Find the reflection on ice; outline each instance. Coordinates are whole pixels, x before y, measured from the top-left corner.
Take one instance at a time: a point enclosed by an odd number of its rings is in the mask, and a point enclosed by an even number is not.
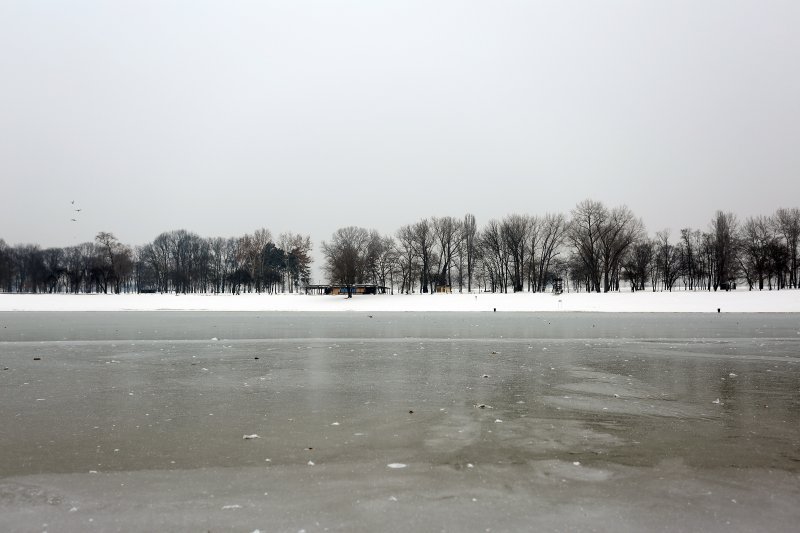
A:
[[[278,530],[297,530],[295,518],[309,516],[333,529],[372,530],[418,518],[435,529],[485,530],[549,529],[654,529],[669,523],[677,529],[791,529],[797,516],[800,427],[800,343],[792,316],[775,316],[773,320],[719,317],[712,323],[689,317],[627,315],[622,323],[610,317],[558,315],[550,323],[514,315],[483,316],[478,331],[474,319],[440,313],[433,317],[376,315],[367,325],[348,316],[232,317],[201,313],[191,316],[148,313],[99,318],[102,328],[83,315],[58,315],[55,321],[71,339],[52,339],[50,330],[34,335],[40,316],[6,316],[1,347],[0,418],[0,530],[29,529],[32,512],[57,530],[82,531],[91,517],[101,529],[113,529],[120,518],[138,525],[136,512],[146,506],[154,518],[141,529],[265,528],[264,517]],[[207,342],[212,329],[223,342]]]

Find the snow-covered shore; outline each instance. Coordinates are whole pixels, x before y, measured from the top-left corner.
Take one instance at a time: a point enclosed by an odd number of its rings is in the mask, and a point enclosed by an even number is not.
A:
[[[549,293],[489,294],[451,294],[363,295],[348,299],[342,296],[303,295],[293,294],[268,295],[247,294],[237,295],[223,294],[183,295],[167,294],[77,295],[55,294],[0,294],[0,311],[141,311],[164,310],[187,311],[246,311],[319,312],[342,311],[367,312],[491,312],[495,309],[500,312],[574,311],[583,312],[717,312],[718,307],[722,312],[781,312],[800,313],[800,290],[783,290],[777,291],[689,292],[627,292],[602,294],[590,293],[565,293],[557,296]]]

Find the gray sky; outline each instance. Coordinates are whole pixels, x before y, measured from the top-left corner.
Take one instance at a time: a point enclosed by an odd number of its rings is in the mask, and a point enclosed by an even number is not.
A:
[[[732,210],[742,217],[800,203],[800,1],[507,2],[501,1],[225,2],[0,0],[0,236],[8,242],[64,246],[92,239],[99,230],[111,231],[128,244],[142,244],[165,230],[185,228],[206,236],[240,235],[260,227],[311,234],[316,247],[338,227],[358,224],[388,233],[423,216],[475,213],[479,223],[514,212],[568,211],[587,196],[612,205],[627,203],[653,233],[665,227],[705,227],[716,209]],[[72,199],[85,211],[70,223]]]

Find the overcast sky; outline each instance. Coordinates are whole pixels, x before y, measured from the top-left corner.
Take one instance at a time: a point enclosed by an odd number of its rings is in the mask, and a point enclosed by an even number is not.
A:
[[[34,242],[47,246],[64,246],[91,240],[98,231],[111,231],[128,244],[143,244],[165,230],[185,228],[205,236],[241,235],[261,227],[310,234],[316,247],[338,227],[355,224],[389,232],[425,216],[476,214],[479,223],[510,213],[567,212],[587,196],[613,206],[625,203],[642,217],[649,231],[690,226],[705,229],[715,209],[731,210],[744,217],[800,204],[800,1],[756,1],[509,2],[489,1],[164,1],[0,0],[0,237],[9,243]]]

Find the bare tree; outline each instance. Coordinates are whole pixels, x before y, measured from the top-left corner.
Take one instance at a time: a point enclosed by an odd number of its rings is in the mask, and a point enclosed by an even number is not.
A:
[[[472,286],[473,273],[475,266],[475,262],[476,250],[478,239],[476,220],[473,214],[466,214],[464,218],[462,234],[463,244],[463,252],[465,260],[467,273],[466,275],[468,292],[471,292]]]
[[[268,244],[273,242],[271,232],[265,228],[259,228],[252,235],[246,234],[239,239],[239,259],[242,263],[247,275],[241,277],[243,282],[247,285],[248,290],[253,286],[256,292],[260,294],[263,289],[265,273],[264,271],[265,263],[263,259],[265,250]],[[286,289],[285,280],[282,279],[284,291]],[[283,274],[284,269],[280,268],[281,274]]]
[[[331,241],[322,243],[322,250],[326,260],[326,268],[331,283],[339,283],[348,287],[348,298],[352,297],[353,287],[356,283],[362,282],[368,272],[368,256],[370,240],[370,232],[363,228],[352,226],[338,229],[332,236]]]
[[[12,292],[13,276],[14,263],[11,249],[3,239],[0,239],[0,291],[5,292]]]
[[[99,253],[98,264],[99,271],[102,276],[103,292],[107,292],[108,282],[113,283],[113,290],[115,294],[119,294],[122,290],[122,286],[131,274],[133,269],[132,252],[129,246],[121,244],[115,236],[109,232],[101,232],[96,235],[95,240],[97,244]]]
[[[42,257],[45,269],[45,280],[47,293],[53,293],[60,292],[60,288],[65,279],[65,268],[64,266],[65,252],[63,248],[49,248],[42,251]]]
[[[491,292],[507,292],[509,272],[509,266],[511,259],[503,234],[502,228],[502,224],[496,220],[492,219],[487,224],[485,229],[481,232],[480,249],[481,264],[485,271],[484,275],[485,279],[489,284]]]
[[[776,212],[774,217],[777,231],[780,235],[787,252],[789,264],[789,275],[788,286],[794,288],[798,288],[799,267],[798,260],[798,247],[800,244],[800,209],[796,208],[787,209],[785,208],[779,208]]]
[[[434,279],[433,281],[431,274],[432,259],[434,255],[434,249],[436,242],[433,226],[428,219],[422,219],[411,226],[412,242],[415,254],[419,261],[420,285],[420,291],[423,293],[433,292]]]
[[[730,288],[731,280],[735,280],[737,272],[737,245],[736,236],[738,225],[736,217],[733,213],[718,211],[711,223],[711,235],[712,239],[714,268],[713,289],[724,288]]]
[[[529,285],[534,292],[546,290],[548,276],[551,274],[551,265],[557,257],[566,236],[567,225],[566,218],[563,214],[547,214],[543,217],[532,217],[531,222],[531,229],[529,239],[530,246],[529,251],[531,257],[529,263]]]
[[[244,254],[240,251],[240,239],[235,237],[230,237],[225,240],[223,255],[225,259],[225,278],[227,281],[227,286],[230,293],[235,294],[240,292],[241,285],[246,278],[247,273],[241,260]]]
[[[209,259],[209,279],[211,292],[218,293],[224,292],[225,282],[225,259],[223,254],[225,243],[225,239],[218,237],[208,239]]]
[[[590,291],[601,292],[601,279],[603,263],[603,240],[609,217],[609,213],[606,207],[601,203],[587,199],[577,205],[573,210],[568,232],[568,239],[574,250],[576,255],[584,265],[585,273],[590,283]]]
[[[458,248],[457,243],[461,228],[461,222],[453,217],[448,216],[439,218],[434,217],[432,222],[435,239],[437,244],[438,258],[435,281],[433,282],[437,285],[448,286],[452,287],[452,280],[451,271]]]
[[[289,292],[298,291],[302,283],[308,283],[310,278],[311,251],[312,247],[310,236],[305,236],[289,232],[281,234],[279,238],[279,245],[285,255],[286,284],[289,288]]]
[[[772,254],[776,241],[773,231],[775,224],[767,216],[749,217],[742,226],[738,236],[738,242],[741,252],[738,256],[738,261],[750,289],[751,291],[757,281],[759,291],[763,290],[765,278],[770,274]]]
[[[397,230],[397,259],[401,277],[399,292],[409,294],[415,290],[415,281],[419,276],[419,271],[421,267],[416,252],[414,229],[412,225],[406,225]]]
[[[648,239],[642,239],[632,245],[627,253],[623,262],[623,268],[624,274],[630,284],[631,291],[641,291],[645,290],[649,276],[652,271],[651,267],[653,263],[654,251],[654,245],[652,241]],[[655,282],[653,282],[653,290],[655,290]]]
[[[670,234],[669,229],[665,229],[656,233],[656,237],[654,244],[656,251],[655,260],[657,275],[660,280],[663,289],[671,292],[674,285],[680,275],[680,271],[681,261],[679,249],[669,242]],[[657,282],[656,278],[653,279],[654,290]]]
[[[682,228],[680,243],[681,241],[682,260],[681,271],[684,281],[684,288],[690,290],[701,288],[701,280],[703,273],[702,259],[700,255],[700,251],[702,242],[702,236],[700,231],[689,228]]]
[[[619,268],[621,260],[628,249],[636,240],[644,236],[644,226],[641,220],[635,217],[627,206],[621,206],[610,210],[606,224],[601,228],[600,239],[603,275],[603,293],[613,289],[618,291]]]
[[[262,260],[264,250],[269,243],[273,242],[272,234],[267,228],[259,228],[250,235],[243,236],[242,247],[252,283],[255,287],[256,293],[261,293],[264,288],[264,263]]]
[[[375,230],[371,230],[367,256],[368,271],[370,279],[373,283],[379,286],[389,287],[393,293],[394,273],[397,268],[397,252],[393,238],[389,236],[383,237]]]
[[[525,264],[527,256],[527,241],[531,226],[531,219],[526,215],[512,214],[505,217],[502,221],[500,226],[501,236],[504,244],[504,248],[509,255],[510,277],[513,292],[521,292],[523,288]]]

